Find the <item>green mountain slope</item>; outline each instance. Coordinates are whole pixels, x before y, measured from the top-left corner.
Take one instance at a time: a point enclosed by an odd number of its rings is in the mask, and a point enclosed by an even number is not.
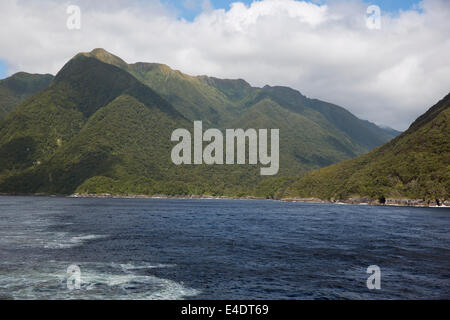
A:
[[[390,134],[367,121],[360,120],[344,109],[322,101],[309,99],[293,89],[281,87],[254,88],[243,80],[225,80],[204,76],[192,77],[159,64],[143,63],[129,64],[100,48],[91,52],[78,54],[65,65],[47,88],[36,93],[7,115],[0,124],[0,193],[71,193],[75,192],[106,193],[245,195],[275,197],[277,190],[295,177],[303,175],[312,170],[359,155],[392,138],[395,133]],[[204,128],[215,127],[223,130],[227,128],[280,128],[280,171],[275,177],[261,177],[259,171],[261,165],[191,165],[175,166],[169,157],[174,144],[170,140],[171,133],[179,127],[192,131],[193,120],[202,120]]]
[[[58,151],[50,161],[43,174],[58,172],[58,178],[53,178],[51,192],[103,193],[126,194],[156,194],[177,195],[200,194],[225,194],[234,195],[249,189],[255,183],[258,176],[258,168],[248,166],[191,166],[177,166],[172,163],[170,155],[173,144],[168,142],[173,130],[179,127],[189,127],[189,123],[182,118],[171,115],[164,109],[145,101],[141,95],[131,95],[127,93],[120,96],[94,114],[79,133],[66,147]],[[92,142],[86,145],[86,141]]]
[[[34,96],[8,115],[0,125],[0,193],[45,193],[68,194],[75,192],[104,193],[185,194],[237,195],[246,193],[257,184],[259,177],[259,166],[176,166],[171,162],[170,155],[173,145],[170,141],[171,134],[175,128],[191,128],[192,124],[157,93],[125,71],[117,67],[83,55],[77,55],[58,73],[50,87]]]
[[[398,132],[380,128],[370,122],[359,119],[346,110],[338,106],[315,99],[308,99],[299,92],[288,87],[269,87],[259,88],[253,87],[242,79],[234,80],[203,76],[193,77],[171,69],[166,65],[147,63],[128,64],[118,57],[111,54],[102,49],[96,49],[91,52],[82,54],[114,65],[130,73],[164,97],[182,114],[191,121],[202,120],[205,127],[216,127],[220,129],[240,127],[245,128],[279,128],[284,132],[283,136],[288,138],[288,146],[283,147],[293,161],[281,162],[282,173],[299,175],[309,170],[360,155],[392,139]],[[280,108],[281,113],[276,115],[277,121],[255,121],[252,117],[253,107],[263,100],[269,101]],[[311,132],[323,132],[319,136],[301,135],[309,132],[308,126],[304,127],[304,118],[307,118],[309,125],[322,128]],[[308,145],[307,141],[314,141],[314,145]],[[269,107],[268,114],[273,114]]]
[[[355,143],[359,145],[363,151],[368,151],[388,141],[400,133],[380,128],[369,121],[361,120],[343,108],[317,99],[309,99],[296,90],[286,87],[274,86],[276,87],[265,86],[258,94],[255,99],[257,101],[267,98],[269,98],[285,108],[295,113],[301,114],[314,121],[326,130],[334,130],[333,133],[339,131],[343,133]],[[361,153],[361,150],[356,150],[356,153]]]
[[[124,93],[96,111],[83,126],[76,136],[58,149],[51,157],[41,164],[6,181],[5,184],[17,185],[17,180],[22,180],[26,187],[30,189],[30,181],[34,181],[31,187],[32,192],[69,193],[75,192],[81,185],[90,186],[95,182],[94,188],[103,188],[105,183],[110,184],[116,181],[117,188],[101,191],[118,192],[126,189],[128,184],[135,184],[142,176],[147,183],[148,188],[151,188],[150,177],[158,176],[158,172],[169,165],[167,154],[171,155],[169,146],[166,142],[171,130],[177,127],[176,123],[177,119],[169,115],[157,105],[150,102],[141,95],[130,93]],[[129,190],[137,192],[141,190],[133,188]],[[19,185],[18,192],[24,187]]]
[[[77,56],[66,64],[56,77],[50,87],[38,93],[13,111],[0,123],[0,192],[54,192],[62,193],[76,186],[66,180],[67,188],[57,183],[58,171],[52,171],[52,159],[75,140],[96,113],[119,96],[125,95],[138,97],[140,101],[148,106],[163,110],[168,117],[181,121],[183,117],[167,102],[151,89],[140,82],[128,73],[116,67],[85,56]],[[97,162],[100,153],[95,152],[84,159],[89,163]],[[82,141],[88,148],[97,146],[97,141],[95,139]],[[71,174],[83,176],[82,169],[73,168]],[[102,136],[103,132],[100,127],[97,135]],[[69,164],[63,161],[59,165],[65,166]],[[125,132],[131,129],[124,127]],[[139,118],[135,122],[142,122]],[[46,176],[41,175],[45,172]]]
[[[292,176],[304,174],[314,168],[322,167],[355,156],[357,152],[362,152],[358,145],[354,145],[349,137],[337,130],[331,134],[330,128],[326,129],[319,124],[308,117],[299,113],[294,113],[284,108],[269,98],[260,101],[248,108],[242,116],[232,124],[232,128],[253,128],[257,129],[272,128],[280,128],[280,174]]]
[[[99,108],[105,105],[129,88],[133,83],[136,87],[141,84],[129,74],[111,65],[105,64],[95,59],[79,56],[68,62],[56,76],[50,87],[36,94],[9,114],[0,124],[0,147],[3,152],[1,169],[21,168],[30,165],[30,161],[41,161],[51,156],[58,147],[71,139],[76,133],[80,131],[89,116]],[[23,150],[21,143],[25,140],[29,141],[30,145],[26,147],[28,157],[17,157],[19,150]],[[13,157],[16,161],[8,161],[8,157]]]
[[[316,197],[324,199],[347,199],[353,197],[366,197],[383,202],[385,198],[402,199],[418,199],[434,201],[438,198],[440,203],[450,198],[450,94],[444,98],[413,123],[408,130],[388,143],[361,157],[333,165],[311,173],[290,186],[286,192],[285,197]]]
[[[142,82],[150,87],[157,92],[168,101],[182,114],[188,119],[193,120],[203,120],[206,125],[215,126],[219,126],[231,120],[233,111],[235,105],[229,101],[225,95],[215,88],[202,81],[202,79],[184,74],[179,71],[173,70],[166,65],[154,63],[142,63],[128,64],[118,57],[113,55],[102,49],[95,49],[91,52],[87,53],[82,53],[82,55],[95,58],[105,63],[112,64],[128,72]]]
[[[208,124],[223,128],[229,126],[245,113],[248,108],[262,100],[268,98],[290,111],[302,114],[318,122],[327,130],[330,126],[345,133],[366,151],[367,151],[388,141],[400,133],[394,130],[381,128],[367,121],[359,119],[343,108],[317,99],[309,99],[296,90],[286,87],[274,86],[276,87],[266,86],[262,88],[253,87],[244,80],[221,79],[205,76],[191,76],[172,69],[166,65],[154,63],[142,63],[128,64],[118,57],[102,49],[95,49],[91,52],[82,54],[97,59],[103,62],[112,64],[127,71],[171,102],[173,106],[189,120],[202,120]]]
[[[46,88],[49,86],[54,76],[47,74],[43,75],[39,74],[31,74],[23,72],[19,72],[6,79],[0,80],[0,120],[26,99],[37,92]]]

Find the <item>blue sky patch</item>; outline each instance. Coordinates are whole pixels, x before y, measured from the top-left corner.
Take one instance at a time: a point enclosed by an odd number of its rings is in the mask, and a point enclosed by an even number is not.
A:
[[[1,60],[0,61],[0,79],[4,79],[6,77],[7,67],[5,62]]]
[[[204,0],[163,0],[164,3],[177,10],[179,17],[192,22],[198,14],[202,13]],[[414,5],[418,4],[421,0],[362,0],[369,5],[378,5],[381,9],[382,12],[390,12],[394,13],[400,10],[406,10],[411,9]],[[238,1],[234,0],[211,0],[210,2],[214,9],[224,9],[228,10],[232,2],[241,2],[250,5],[254,0],[242,0]],[[326,0],[307,0],[307,2],[325,4],[329,1]]]

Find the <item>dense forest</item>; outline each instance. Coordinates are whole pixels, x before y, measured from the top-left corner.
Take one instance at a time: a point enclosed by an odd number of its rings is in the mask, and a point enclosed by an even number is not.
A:
[[[403,134],[390,129],[384,129],[358,118],[343,108],[320,100],[308,98],[292,88],[272,86],[253,87],[244,80],[221,79],[205,76],[189,76],[164,65],[152,63],[129,64],[102,49],[96,49],[91,52],[78,54],[65,65],[56,76],[17,74],[0,82],[0,193],[35,194],[109,193],[114,194],[170,195],[253,196],[267,198],[300,197],[315,197],[323,199],[341,199],[357,195],[372,197],[448,198],[449,168],[448,97],[421,117]],[[280,129],[280,171],[276,176],[264,177],[259,174],[260,165],[174,165],[169,157],[174,144],[170,141],[171,133],[178,128],[191,129],[194,120],[201,120],[205,128]]]
[[[284,196],[299,197],[316,197],[328,200],[340,200],[355,197],[367,197],[382,203],[388,198],[398,199],[402,198],[411,199],[422,199],[426,201],[432,201],[438,204],[450,199],[450,94],[449,94],[415,121],[408,130],[396,138],[371,152],[355,159],[345,161],[313,172],[289,186]]]

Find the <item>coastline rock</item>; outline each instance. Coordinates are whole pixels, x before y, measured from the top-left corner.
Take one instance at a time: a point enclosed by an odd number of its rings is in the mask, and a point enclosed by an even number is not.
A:
[[[325,203],[329,201],[325,201],[318,198],[284,198],[280,200],[283,202],[300,202],[317,203]]]

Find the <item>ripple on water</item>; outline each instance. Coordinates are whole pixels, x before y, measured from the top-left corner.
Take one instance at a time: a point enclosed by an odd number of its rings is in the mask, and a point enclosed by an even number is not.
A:
[[[67,267],[72,263],[63,263],[53,261],[41,268],[34,266],[29,266],[25,268],[14,268],[4,264],[0,265],[0,270],[4,271],[9,268],[8,273],[0,272],[0,298],[5,299],[107,299],[118,300],[122,299],[153,300],[160,299],[177,300],[198,295],[200,291],[185,286],[181,283],[148,274],[148,269],[172,267],[176,265],[150,264],[137,264],[129,263],[125,264],[115,263],[84,263],[79,265],[81,271],[80,280],[80,289],[68,290],[67,285],[70,274],[66,273]]]

